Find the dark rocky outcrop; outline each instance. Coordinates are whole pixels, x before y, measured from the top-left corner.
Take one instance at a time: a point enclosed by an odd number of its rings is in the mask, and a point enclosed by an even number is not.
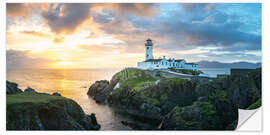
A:
[[[22,90],[18,88],[18,84],[12,82],[6,81],[6,94],[13,94],[22,93],[23,91]]]
[[[29,87],[25,89],[24,92],[32,92],[37,93],[35,89]]]
[[[81,107],[74,101],[70,99],[64,97],[58,96],[54,96],[49,94],[33,92],[31,89],[27,92],[23,92],[16,94],[11,94],[7,95],[7,130],[97,130],[101,127],[97,122],[94,114],[89,115],[85,114]]]
[[[61,94],[57,92],[55,92],[51,95],[56,96],[61,96]]]
[[[92,84],[87,93],[90,96],[98,103],[107,103],[108,96],[111,94],[115,86],[119,81],[118,79],[114,79],[116,80],[111,80],[110,82],[106,80],[97,81],[93,84]]]
[[[193,105],[181,107],[177,106],[169,113],[165,116],[163,120],[159,126],[159,129],[164,130],[234,130],[237,125],[237,121],[235,122],[233,126],[231,123],[236,121],[229,120],[228,117],[218,114],[219,113],[215,105],[214,105],[210,102],[203,102],[197,101],[192,104]],[[237,111],[233,110],[231,110],[232,112],[230,113],[234,119],[234,120],[238,118],[232,115],[237,115]],[[228,124],[229,125],[235,128],[228,128]],[[227,118],[227,123],[221,123],[226,121]],[[227,112],[222,112],[225,113],[229,113]]]
[[[93,98],[97,103],[105,103],[106,100],[108,96],[111,91],[111,89],[109,87],[109,81],[105,80],[100,80],[102,81],[97,81],[92,85],[91,86],[88,91],[87,94]]]

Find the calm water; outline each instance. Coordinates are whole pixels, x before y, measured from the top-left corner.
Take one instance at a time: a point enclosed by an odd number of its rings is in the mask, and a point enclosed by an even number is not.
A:
[[[74,100],[79,104],[80,104],[83,109],[87,114],[94,113],[96,114],[97,120],[101,126],[101,130],[129,130],[129,128],[121,124],[121,120],[128,121],[132,121],[128,116],[118,115],[113,112],[111,108],[106,105],[100,105],[95,103],[95,101],[88,97],[86,93],[91,84],[98,80],[106,79],[108,80],[117,72],[121,69],[91,70],[90,69],[84,70],[55,70],[49,69],[51,70],[39,69],[26,69],[24,70],[8,70],[7,75],[7,80],[17,83],[22,90],[28,87],[33,88],[39,92],[50,93],[57,92],[61,93],[62,96],[70,98]],[[229,69],[199,69],[213,77],[217,74],[225,74],[223,73],[229,74]]]

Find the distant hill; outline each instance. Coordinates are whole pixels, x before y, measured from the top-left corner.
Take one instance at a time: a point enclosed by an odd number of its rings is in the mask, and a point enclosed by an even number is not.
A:
[[[260,67],[261,67],[261,63],[257,63],[241,62],[227,63],[223,63],[215,61],[198,61],[200,62],[195,62],[197,63],[199,68],[243,68],[254,69]]]

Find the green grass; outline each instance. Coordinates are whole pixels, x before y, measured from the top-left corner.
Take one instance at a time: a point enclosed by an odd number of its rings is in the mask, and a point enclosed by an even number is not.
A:
[[[199,75],[200,73],[204,73],[203,72],[199,70],[200,71],[195,71],[187,69],[179,69],[172,68],[168,69],[174,72],[185,74],[195,75]]]
[[[144,72],[143,70],[134,68],[128,68],[124,69],[117,73],[112,77],[112,80],[119,79],[120,79],[120,81],[126,80],[126,79],[130,78],[145,77],[147,76]]]
[[[135,90],[139,90],[144,88],[144,85],[152,85],[154,84],[156,80],[154,78],[150,77],[145,77],[147,78],[142,77],[140,78],[136,78],[124,81],[121,85],[121,88],[125,87],[126,86],[127,86],[132,89]]]
[[[33,93],[29,92],[31,93],[23,93],[17,94],[7,95],[6,104],[7,102],[7,109],[10,110],[18,112],[23,111],[29,109],[33,109],[43,104],[47,104],[54,101],[59,100],[70,100],[70,99],[58,96],[54,96],[47,94],[41,94]]]
[[[139,69],[131,68],[126,68],[128,69],[123,69],[123,70],[115,74],[112,78],[112,80],[119,79],[122,83],[120,87],[120,89],[121,89],[126,86],[134,90],[139,90],[143,89],[145,85],[152,85],[154,84],[156,80],[151,76],[146,74],[143,70]]]
[[[254,103],[247,108],[249,110],[256,109],[260,107],[261,105],[261,98],[259,99]]]

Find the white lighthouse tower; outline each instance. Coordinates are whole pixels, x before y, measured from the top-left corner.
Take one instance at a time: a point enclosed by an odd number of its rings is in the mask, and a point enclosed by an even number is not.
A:
[[[153,59],[154,59],[152,49],[153,51],[152,47],[153,49],[153,44],[151,39],[149,37],[146,41],[145,45],[146,49],[146,60]]]

